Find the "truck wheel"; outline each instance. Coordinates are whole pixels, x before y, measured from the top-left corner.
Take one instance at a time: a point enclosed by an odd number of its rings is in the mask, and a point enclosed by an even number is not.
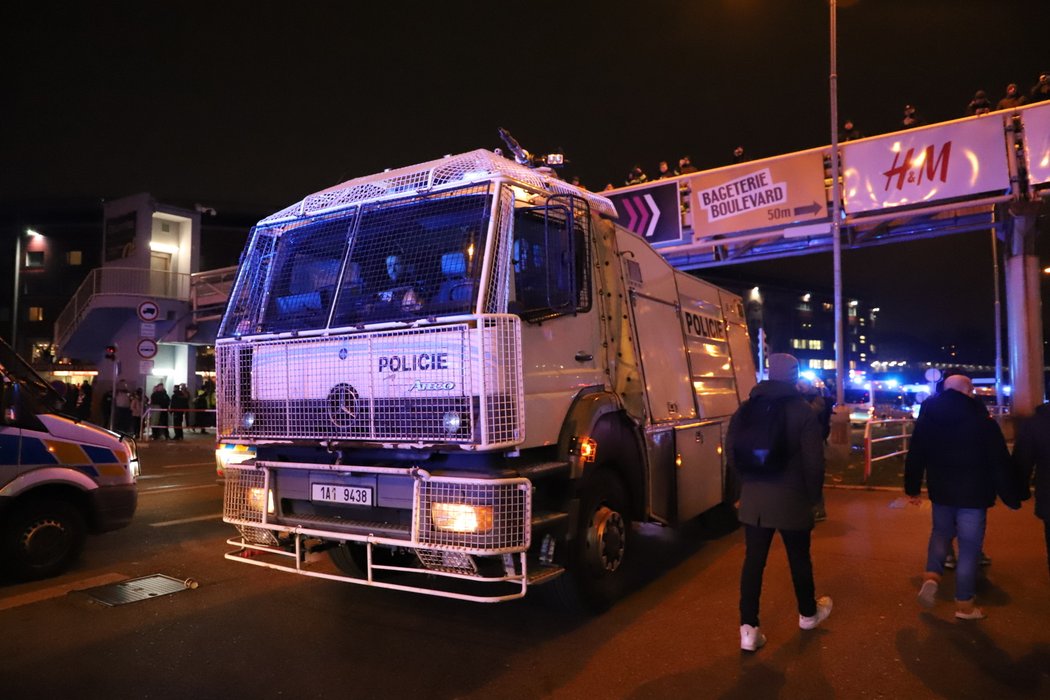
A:
[[[354,542],[344,542],[328,551],[330,559],[342,573],[355,578],[367,579],[367,554],[366,545]]]
[[[12,576],[17,580],[34,580],[56,575],[69,566],[79,555],[83,547],[86,529],[82,515],[74,506],[63,501],[50,500],[46,501],[32,501],[16,506],[5,522],[1,533],[3,553]]]
[[[357,578],[367,579],[367,545],[356,542],[344,542],[337,547],[328,550],[330,559],[344,574]],[[411,566],[415,560],[415,556],[399,551],[394,551],[384,547],[373,546],[372,556],[374,565]],[[396,577],[402,573],[386,571],[379,572],[373,571],[373,576]]]
[[[581,491],[579,525],[570,553],[571,561],[567,563],[568,573],[551,582],[559,588],[558,597],[567,607],[599,612],[609,608],[623,592],[628,540],[631,527],[625,490],[619,477],[612,470],[599,468],[587,477]]]

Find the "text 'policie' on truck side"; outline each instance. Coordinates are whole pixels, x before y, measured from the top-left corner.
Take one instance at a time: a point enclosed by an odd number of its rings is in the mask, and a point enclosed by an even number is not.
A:
[[[609,200],[492,152],[479,150],[345,182],[262,220],[250,236],[216,345],[220,461],[225,471],[224,520],[239,530],[229,560],[322,578],[483,602],[520,598],[533,584],[550,584],[561,601],[594,609],[608,606],[622,587],[631,521],[676,525],[733,499],[722,452],[728,419],[756,381],[741,298],[674,269],[640,237],[612,223],[617,211]]]

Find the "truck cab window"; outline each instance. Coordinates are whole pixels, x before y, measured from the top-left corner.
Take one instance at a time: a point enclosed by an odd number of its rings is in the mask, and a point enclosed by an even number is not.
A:
[[[320,328],[325,326],[331,304],[334,298],[337,280],[347,244],[348,232],[346,222],[338,223],[322,222],[285,233],[278,245],[278,262],[271,285],[268,305],[263,323],[265,331],[274,332]]]
[[[528,320],[537,320],[547,317],[573,313],[589,307],[586,274],[586,248],[582,231],[574,225],[567,206],[549,205],[545,207],[520,209],[515,213],[513,253],[513,300],[510,310]]]

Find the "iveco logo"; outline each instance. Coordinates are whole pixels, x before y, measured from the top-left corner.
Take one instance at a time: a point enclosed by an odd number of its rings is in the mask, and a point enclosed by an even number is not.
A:
[[[347,356],[348,356],[348,352],[347,348],[344,347],[339,350],[338,356],[340,360],[346,360]]]
[[[356,405],[359,398],[355,389],[351,385],[341,383],[332,388],[327,397],[327,410],[329,419],[338,427],[343,428],[350,427],[356,415]]]
[[[416,380],[409,389],[409,391],[438,391],[455,389],[455,382],[428,382]]]

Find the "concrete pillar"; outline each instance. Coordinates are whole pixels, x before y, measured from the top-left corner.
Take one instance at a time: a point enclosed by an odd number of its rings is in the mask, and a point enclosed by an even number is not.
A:
[[[1030,416],[1036,407],[1044,401],[1044,364],[1039,261],[1035,253],[1036,219],[1040,209],[1040,202],[1017,201],[1011,204],[1006,222],[1005,261],[1005,278],[1010,380],[1012,388],[1012,414],[1017,417]]]

